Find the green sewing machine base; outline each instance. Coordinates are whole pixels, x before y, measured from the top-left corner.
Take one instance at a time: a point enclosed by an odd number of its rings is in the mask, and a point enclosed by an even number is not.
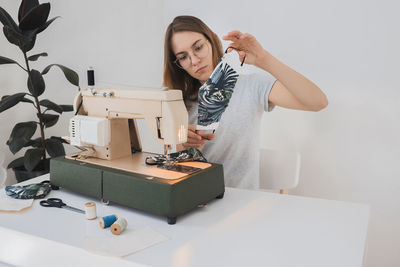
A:
[[[209,167],[193,174],[175,180],[171,180],[153,177],[139,173],[134,173],[93,164],[86,163],[75,160],[68,159],[64,157],[52,158],[50,164],[50,178],[51,184],[82,194],[119,204],[161,216],[166,216],[169,224],[175,224],[177,216],[184,214],[194,209],[199,206],[207,203],[215,198],[223,198],[225,189],[223,171],[222,165],[217,164],[213,164]]]

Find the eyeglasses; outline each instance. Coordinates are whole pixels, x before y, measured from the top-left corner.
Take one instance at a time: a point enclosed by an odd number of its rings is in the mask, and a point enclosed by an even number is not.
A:
[[[192,49],[192,54],[198,58],[204,58],[208,55],[209,51],[209,47],[207,41],[205,40],[201,40],[197,42],[196,42]],[[192,60],[190,55],[187,53],[181,53],[183,54],[179,54],[174,62],[179,68],[185,69],[189,68],[192,64]]]

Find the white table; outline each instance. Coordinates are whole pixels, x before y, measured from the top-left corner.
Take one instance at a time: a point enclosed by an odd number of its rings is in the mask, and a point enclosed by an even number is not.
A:
[[[256,191],[227,188],[223,199],[210,202],[206,207],[200,208],[178,218],[176,225],[168,225],[166,219],[113,204],[106,206],[100,203],[99,200],[76,194],[65,190],[53,191],[47,197],[59,197],[70,206],[83,208],[84,202],[96,201],[98,215],[117,214],[128,219],[129,227],[133,229],[148,226],[171,239],[124,258],[129,261],[150,266],[288,266],[334,266],[349,267],[362,266],[363,262],[369,214],[369,207],[361,204],[285,195]],[[0,227],[28,234],[77,248],[81,247],[88,223],[83,215],[63,209],[41,207],[36,200],[32,207],[20,213],[8,213],[0,212]],[[44,175],[28,182],[32,183],[49,177]]]

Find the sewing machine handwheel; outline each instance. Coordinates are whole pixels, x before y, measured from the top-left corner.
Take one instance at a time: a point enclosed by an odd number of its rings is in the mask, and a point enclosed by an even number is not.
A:
[[[176,223],[177,217],[167,217],[167,220],[168,224],[172,225]]]
[[[221,194],[216,197],[218,199],[222,199],[224,197],[224,193]]]

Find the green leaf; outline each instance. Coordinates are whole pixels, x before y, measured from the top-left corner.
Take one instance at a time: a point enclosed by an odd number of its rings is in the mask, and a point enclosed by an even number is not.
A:
[[[7,26],[15,30],[18,30],[18,26],[9,14],[1,7],[0,8],[0,22],[5,26]]]
[[[34,149],[29,149],[25,152],[24,157],[24,165],[26,169],[26,170],[31,171],[39,164],[41,160],[44,155],[44,148],[32,148]]]
[[[73,105],[58,105],[62,108],[63,112],[70,112],[74,110],[73,107]]]
[[[11,59],[4,57],[0,56],[0,64],[18,64],[17,62]]]
[[[31,100],[25,97],[19,102],[25,102],[34,104],[35,103]],[[10,95],[6,95],[2,96],[1,100],[2,100],[9,96]]]
[[[27,85],[30,92],[33,96],[39,96],[44,92],[45,88],[45,83],[41,73],[39,71],[32,69],[30,73],[30,77],[28,77]]]
[[[48,56],[48,54],[46,53],[41,53],[39,54],[33,55],[29,57],[28,56],[28,60],[32,61],[36,61],[40,56]]]
[[[23,35],[18,29],[16,30],[9,26],[4,26],[3,28],[3,32],[9,42],[19,47],[23,46],[27,43],[31,41],[28,36]]]
[[[55,17],[47,21],[44,25],[40,27],[37,33],[38,34],[45,30],[53,21],[60,17],[61,16],[56,16],[58,17]]]
[[[3,96],[0,102],[0,113],[14,106],[24,99],[24,96],[27,94],[25,93],[19,93],[9,96]]]
[[[46,128],[48,128],[56,124],[59,118],[59,115],[49,114],[42,114],[42,120],[45,125]]]
[[[24,36],[27,36],[30,41],[29,41],[26,43],[21,47],[20,48],[22,51],[27,52],[31,50],[34,46],[35,45],[37,32],[40,29],[34,29],[34,30],[23,32]]]
[[[24,157],[20,157],[16,159],[9,163],[7,167],[8,169],[11,168],[21,167],[24,166]]]
[[[60,68],[63,72],[67,80],[72,84],[76,86],[79,86],[79,78],[78,74],[74,71],[62,65],[58,64],[52,64],[48,66],[42,71],[43,76],[44,75],[47,74],[50,69],[54,66],[56,66]]]
[[[22,18],[24,18],[26,14],[28,14],[30,10],[31,10],[39,5],[39,4],[38,0],[23,0],[20,5],[18,13],[18,21],[21,22]]]
[[[52,136],[51,135],[50,139],[55,139],[62,143],[67,144],[69,144],[66,140],[60,137]]]
[[[61,141],[58,140],[53,138],[51,138],[45,140],[45,144],[47,153],[52,157],[56,157],[65,155],[65,152],[64,147]]]
[[[50,9],[50,3],[44,3],[31,9],[22,19],[20,22],[19,27],[22,31],[31,30],[42,27],[46,22],[49,15]]]
[[[27,98],[23,98],[21,101],[21,102],[25,102],[34,104],[35,103],[31,100]]]
[[[24,147],[30,147],[28,146],[37,147],[42,147],[41,137],[38,137],[38,138],[31,140],[30,140],[26,143],[25,143]]]
[[[61,107],[53,102],[47,99],[44,99],[39,102],[41,106],[43,106],[51,110],[55,111],[60,114],[64,111],[63,110],[62,107]]]
[[[15,30],[8,26],[4,26],[3,28],[3,32],[9,42],[19,47],[23,52],[27,52],[31,50],[33,47],[35,43],[36,39],[36,34],[39,29],[36,29],[22,33],[21,33],[19,29]]]
[[[31,121],[27,122],[19,123],[15,125],[7,142],[7,144],[9,147],[10,151],[14,154],[18,152],[29,141],[34,134],[36,130],[37,126],[37,123],[33,121]]]

